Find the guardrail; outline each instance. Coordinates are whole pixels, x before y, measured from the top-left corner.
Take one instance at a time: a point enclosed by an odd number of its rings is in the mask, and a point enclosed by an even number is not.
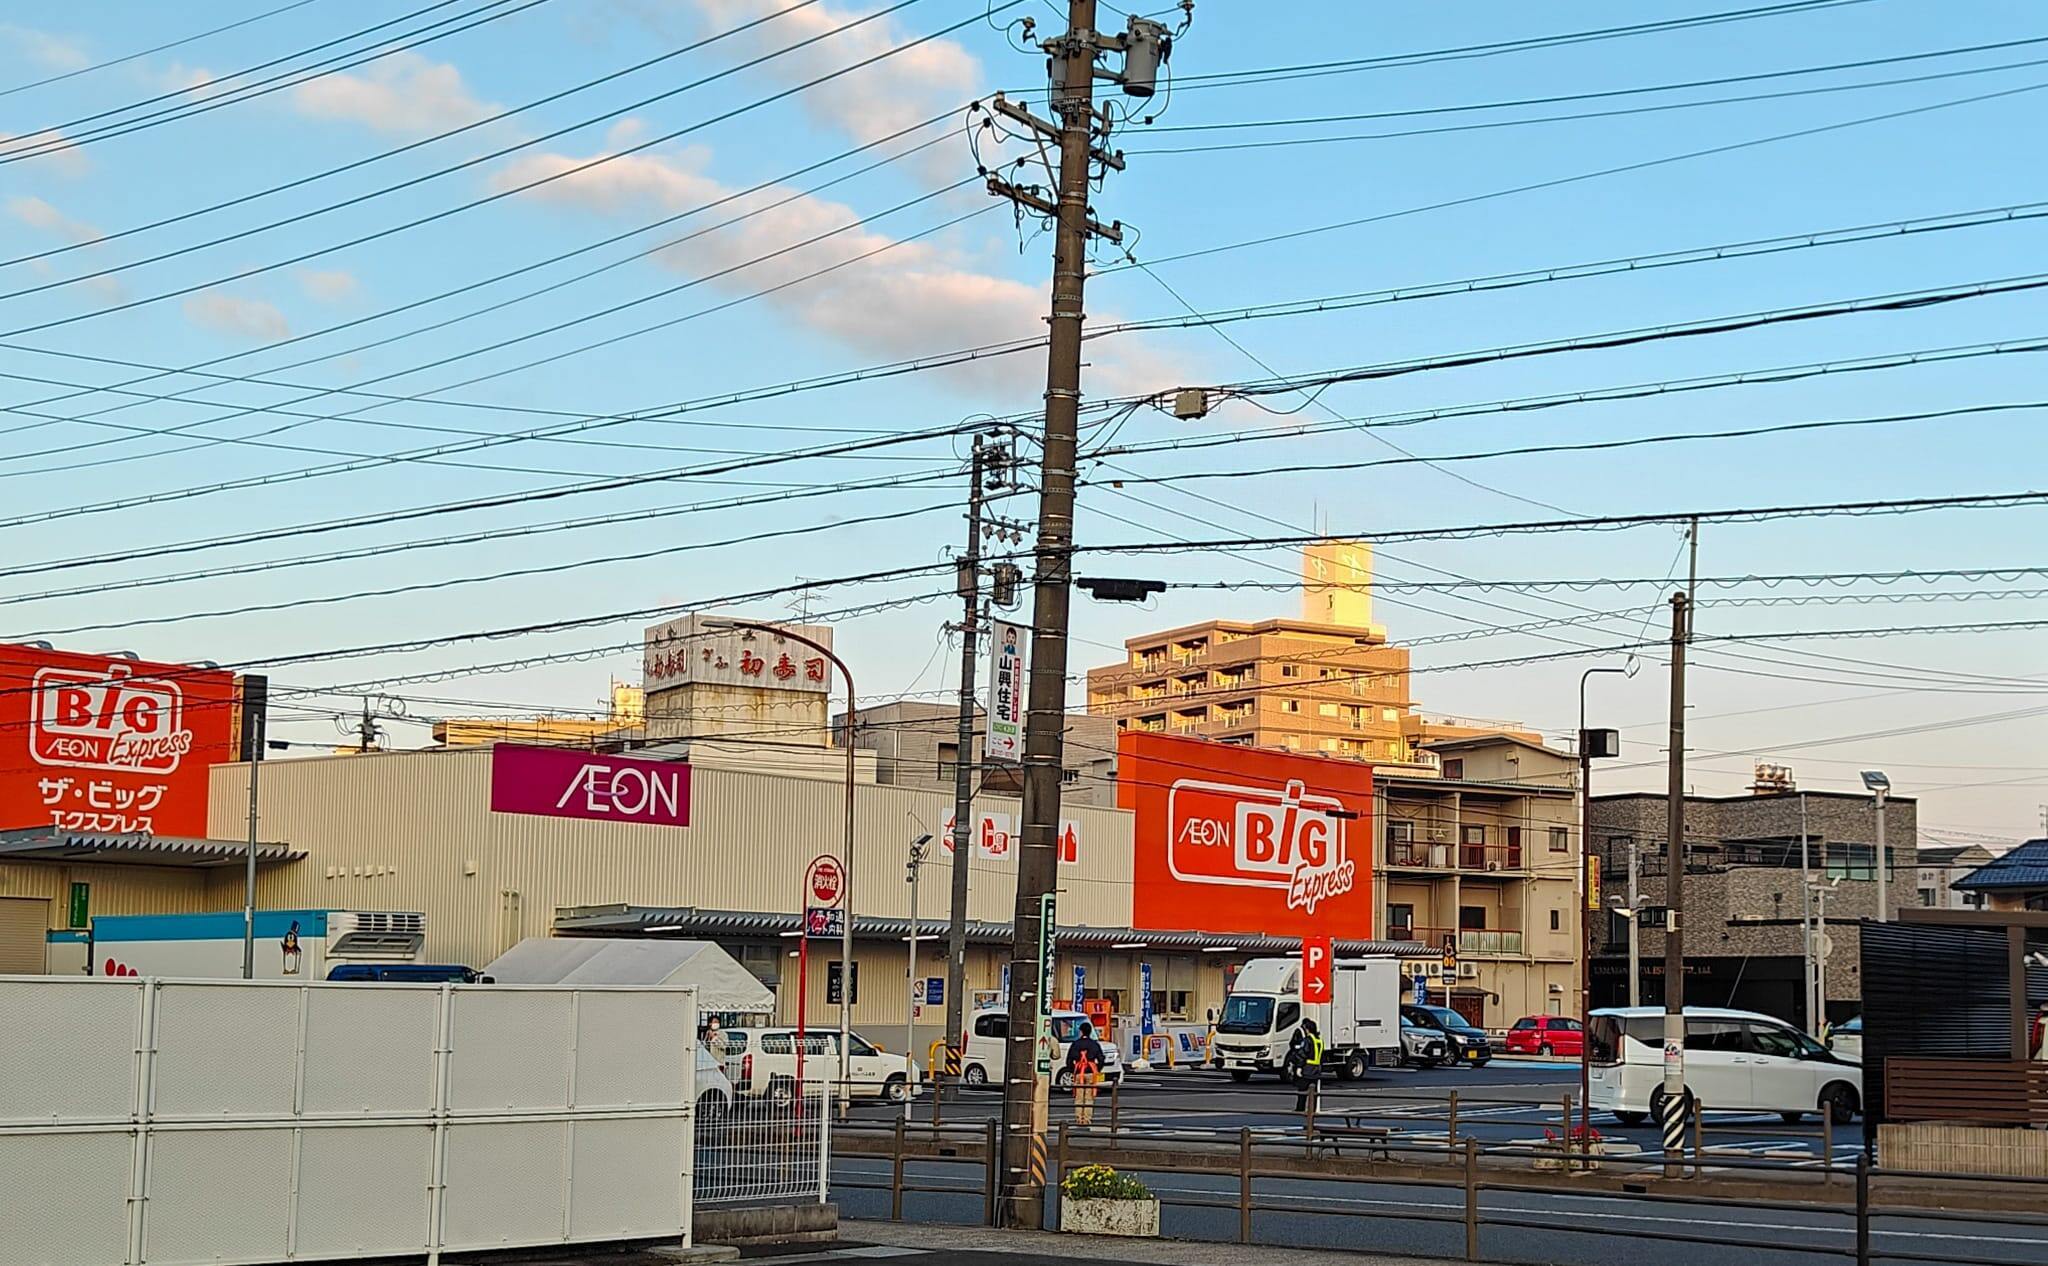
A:
[[[1715,1246],[1716,1250],[1797,1252],[1850,1260],[1861,1266],[1884,1260],[1924,1260],[1928,1250],[1885,1252],[1873,1245],[1873,1222],[1903,1218],[1939,1224],[1966,1224],[1989,1216],[2005,1227],[2042,1228],[2041,1246],[2048,1249],[2048,1216],[2030,1211],[2048,1207],[2048,1179],[1974,1176],[1874,1169],[1867,1154],[1814,1180],[1814,1169],[1780,1160],[1719,1153],[1700,1142],[1717,1127],[1696,1124],[1691,1149],[1594,1156],[1564,1142],[1543,1146],[1489,1145],[1455,1132],[1456,1103],[1443,1105],[1452,1128],[1441,1141],[1388,1136],[1360,1140],[1317,1125],[1320,1113],[1295,1130],[1185,1126],[1174,1130],[1170,1155],[1145,1150],[1146,1133],[1117,1127],[1118,1095],[1112,1095],[1109,1130],[1057,1122],[1048,1160],[1049,1226],[1058,1223],[1061,1179],[1080,1165],[1112,1162],[1128,1173],[1184,1175],[1197,1172],[1236,1179],[1235,1194],[1162,1193],[1163,1207],[1235,1211],[1235,1242],[1254,1243],[1261,1213],[1438,1223],[1463,1227],[1463,1260],[1489,1261],[1481,1235],[1488,1228],[1573,1233]],[[889,1218],[902,1220],[906,1195],[977,1195],[972,1188],[920,1180],[910,1166],[954,1165],[979,1172],[983,1223],[994,1226],[998,1205],[998,1125],[993,1119],[973,1125],[893,1121],[886,1129],[850,1125],[838,1133],[842,1142],[885,1143],[890,1166],[887,1182],[837,1176],[835,1189],[888,1191]],[[1486,1195],[1562,1194],[1697,1210],[1698,1230],[1683,1229],[1683,1220],[1655,1230],[1639,1219],[1624,1232],[1541,1219],[1530,1210],[1486,1202]],[[1400,1200],[1373,1201],[1370,1213],[1273,1187],[1303,1181],[1457,1192],[1451,1206],[1393,1212]],[[1712,1210],[1806,1214],[1820,1243],[1740,1238],[1742,1223],[1712,1216]],[[1560,1178],[1546,1183],[1513,1178],[1512,1165],[1569,1169],[1589,1163],[1618,1180],[1593,1189]],[[1779,1192],[1807,1189],[1811,1199],[1723,1194],[1733,1183],[1662,1182],[1666,1173],[1704,1170]],[[1965,1185],[2015,1192],[2013,1211],[1953,1208]],[[2010,1266],[2018,1259],[1968,1256],[1956,1241],[1941,1251],[1941,1260],[1960,1266]],[[1530,1107],[1557,1121],[1568,1106],[1561,1099],[1553,1105],[1511,1100],[1482,1101]]]

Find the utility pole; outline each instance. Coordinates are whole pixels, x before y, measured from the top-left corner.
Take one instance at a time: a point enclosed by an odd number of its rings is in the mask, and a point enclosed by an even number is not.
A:
[[[1093,235],[1121,244],[1121,225],[1102,225],[1091,217],[1088,196],[1095,164],[1121,170],[1123,157],[1096,145],[1098,122],[1106,141],[1110,116],[1094,112],[1094,78],[1118,80],[1127,96],[1153,96],[1159,64],[1169,55],[1172,38],[1159,22],[1131,15],[1123,35],[1106,37],[1095,31],[1096,0],[1069,0],[1067,31],[1042,43],[1050,69],[1048,103],[1057,125],[999,97],[993,109],[1040,138],[1056,140],[1060,156],[1054,201],[1039,191],[990,175],[990,192],[1056,221],[1034,581],[1035,587],[1022,766],[1023,784],[1004,1085],[1001,1206],[1005,1226],[1036,1229],[1043,1223],[1046,1164],[1045,1130],[1049,1066],[1037,1062],[1050,999],[1046,997],[1056,920],[1054,901],[1062,773],[1078,422],[1088,240]],[[1097,68],[1097,61],[1107,50],[1124,53],[1122,73]]]
[[[964,1050],[964,1012],[966,938],[971,860],[971,814],[976,762],[973,758],[978,635],[982,615],[979,604],[981,519],[985,464],[994,448],[978,435],[974,436],[967,518],[967,546],[958,566],[958,588],[963,604],[960,628],[962,640],[954,778],[954,818],[951,836],[951,874],[946,1012],[947,1064],[943,1071],[947,1079],[957,1074],[955,1062]],[[943,1095],[946,1083],[935,1075],[934,1096]]]
[[[1806,797],[1803,791],[1799,793],[1800,825],[1801,915],[1802,937],[1802,977],[1808,1032],[1818,1037],[1820,1025],[1816,994],[1814,951],[1813,902],[1814,877],[1811,869]]]
[[[1690,603],[1682,591],[1671,596],[1672,611],[1667,796],[1667,923],[1665,941],[1663,1088],[1660,1123],[1665,1155],[1675,1156],[1681,1153],[1691,1105],[1685,1090],[1683,891],[1686,865],[1684,795],[1685,661],[1690,628]],[[1675,1177],[1683,1167],[1667,1160],[1666,1175]]]
[[[1629,978],[1628,1001],[1630,1007],[1640,1006],[1640,932],[1642,907],[1639,886],[1639,846],[1632,835],[1628,840],[1627,872],[1629,917],[1628,922],[1628,962]]]

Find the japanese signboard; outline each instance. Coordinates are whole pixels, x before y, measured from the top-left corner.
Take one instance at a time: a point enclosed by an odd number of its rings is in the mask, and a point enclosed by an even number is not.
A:
[[[637,759],[556,748],[532,747],[500,743],[491,750],[490,809],[494,812],[685,827],[689,824],[691,769],[687,762]]]
[[[1051,1070],[1051,1057],[1047,1049],[1046,1039],[1050,1037],[1051,1006],[1054,987],[1055,955],[1056,900],[1053,893],[1045,893],[1040,898],[1040,920],[1035,1008],[1037,1017],[1038,1049],[1037,1071],[1047,1075]]]
[[[826,1001],[828,1005],[858,1005],[858,962],[853,963],[851,971],[851,998],[847,997],[845,992],[846,974],[842,969],[843,965],[840,961],[831,961],[827,968],[827,978]]]
[[[1145,1036],[1151,1035],[1155,1030],[1155,1016],[1152,968],[1150,962],[1140,962],[1140,1033]]]
[[[831,907],[839,905],[844,895],[845,883],[844,866],[836,856],[825,854],[813,859],[806,870],[805,889],[807,903],[812,906]]]
[[[837,939],[842,938],[845,930],[845,910],[839,906],[829,907],[807,907],[805,917],[805,936],[811,939]]]
[[[1139,928],[1367,939],[1372,936],[1371,851],[1372,768],[1362,762],[1301,756],[1128,731],[1119,737],[1118,804],[1134,811],[1134,923]]]
[[[1305,1003],[1326,1003],[1331,1000],[1332,990],[1331,974],[1332,956],[1332,940],[1326,936],[1310,936],[1302,939],[1301,1000]]]
[[[987,699],[985,704],[987,729],[983,750],[985,760],[1017,762],[1022,759],[1026,681],[1024,630],[1019,626],[996,620],[990,650],[990,671]]]
[[[1086,994],[1086,970],[1084,965],[1075,964],[1072,969],[1073,986],[1072,993],[1072,1003],[1078,1009]]]
[[[1006,812],[983,811],[976,814],[970,829],[974,858],[986,861],[1008,861],[1015,855],[1016,837],[1014,817]],[[948,852],[952,851],[953,832],[956,819],[950,814],[940,834],[941,842]]]
[[[715,618],[694,614],[645,629],[643,637],[643,680],[648,693],[690,685],[739,686],[822,694],[830,691],[832,674],[829,660],[817,650],[772,631],[724,627]],[[789,625],[788,630],[825,646],[831,646],[831,629],[825,626]]]
[[[237,757],[233,747],[234,680],[225,671],[47,650],[38,646],[0,644],[0,827],[48,827],[63,832],[204,837],[207,833],[208,767]]]

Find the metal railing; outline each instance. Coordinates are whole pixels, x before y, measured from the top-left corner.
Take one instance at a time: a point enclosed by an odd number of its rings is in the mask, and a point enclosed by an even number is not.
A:
[[[694,1198],[699,1205],[770,1205],[826,1200],[832,1125],[828,1082],[807,1080],[800,1095],[780,1093],[734,1100],[700,1111],[696,1128]]]
[[[1047,1158],[1052,1220],[1057,1225],[1060,1180],[1078,1166],[1106,1162],[1128,1173],[1181,1178],[1196,1174],[1222,1180],[1206,1192],[1175,1188],[1155,1192],[1165,1209],[1234,1211],[1234,1235],[1191,1224],[1171,1231],[1179,1238],[1275,1243],[1257,1237],[1259,1214],[1438,1223],[1462,1228],[1464,1261],[1489,1261],[1486,1230],[1556,1232],[1714,1246],[1718,1252],[1799,1252],[1869,1263],[1926,1259],[1928,1250],[1880,1251],[1872,1225],[1887,1218],[1952,1225],[1990,1219],[2005,1227],[2042,1228],[2041,1248],[2048,1244],[2048,1180],[1876,1169],[1862,1151],[1848,1164],[1833,1163],[1833,1126],[1776,1131],[1822,1142],[1817,1163],[1718,1150],[1709,1141],[1715,1131],[1761,1133],[1774,1128],[1750,1123],[1718,1125],[1695,1115],[1689,1146],[1679,1151],[1589,1152],[1568,1094],[1547,1103],[1449,1094],[1448,1100],[1376,1093],[1314,1092],[1310,1109],[1288,1126],[1204,1126],[1203,1116],[1246,1116],[1246,1108],[1188,1109],[1177,1099],[1171,1132],[1135,1127],[1123,1118],[1155,1092],[1116,1086],[1107,1091],[1107,1129],[1099,1103],[1093,1128],[1056,1118]],[[887,1182],[839,1176],[835,1188],[889,1192],[889,1218],[902,1219],[906,1195],[980,1196],[982,1222],[995,1225],[999,1174],[997,1122],[937,1124],[860,1122],[839,1132],[844,1155],[887,1158]],[[1566,1224],[1514,1197],[1563,1193],[1665,1210],[1662,1216],[1621,1219],[1627,1230],[1582,1223]],[[1530,1125],[1549,1128],[1543,1145],[1484,1143],[1460,1130],[1460,1114],[1523,1109]],[[1741,1238],[1744,1224],[1715,1210],[1806,1214],[1815,1242]],[[1302,1181],[1394,1188],[1386,1199],[1355,1201],[1284,1189]],[[913,1166],[965,1166],[980,1173],[979,1188],[921,1180]],[[1958,1266],[2011,1266],[2018,1258],[1971,1257],[1950,1242],[1939,1257]],[[1410,1193],[1417,1188],[1455,1193],[1446,1205],[1419,1205]],[[1442,1121],[1443,1135],[1403,1134],[1406,1125]],[[1500,1253],[1519,1257],[1526,1249],[1504,1241]],[[1290,1090],[1249,1091],[1235,1093],[1292,1097]],[[1401,1126],[1373,1127],[1399,1110]]]

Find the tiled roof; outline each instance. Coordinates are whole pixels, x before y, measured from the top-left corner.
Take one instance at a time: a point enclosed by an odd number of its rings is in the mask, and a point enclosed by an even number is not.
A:
[[[2048,838],[2027,841],[1956,881],[1951,887],[1966,891],[2038,888],[2048,889]]]

